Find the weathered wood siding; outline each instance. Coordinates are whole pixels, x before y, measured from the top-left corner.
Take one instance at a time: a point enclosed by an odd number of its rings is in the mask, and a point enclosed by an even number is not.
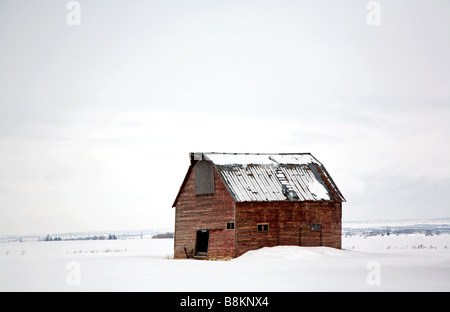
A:
[[[236,239],[235,256],[239,256],[247,251],[256,249],[267,246],[289,245],[304,246],[326,246],[341,249],[341,232],[342,204],[339,202],[244,202],[236,204],[236,219],[235,223]],[[266,223],[269,225],[267,232],[258,232],[256,225]],[[321,231],[315,231],[311,230],[311,224],[321,224]]]
[[[184,247],[189,251],[195,250],[196,236],[197,231],[201,229],[209,230],[209,236],[208,257],[230,257],[234,255],[234,250],[235,230],[227,230],[227,222],[234,222],[234,201],[222,181],[217,171],[214,168],[214,194],[196,195],[194,174],[195,170],[191,170],[187,180],[179,196],[176,207],[175,222],[174,255],[175,258],[186,258]]]

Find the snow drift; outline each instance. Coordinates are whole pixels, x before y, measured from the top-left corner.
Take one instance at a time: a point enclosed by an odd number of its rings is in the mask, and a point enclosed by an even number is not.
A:
[[[265,247],[257,250],[249,251],[237,258],[232,261],[253,260],[295,260],[314,259],[339,257],[340,258],[354,256],[356,252],[345,250],[341,250],[333,248],[327,247],[310,247],[288,246],[278,246],[274,247]]]

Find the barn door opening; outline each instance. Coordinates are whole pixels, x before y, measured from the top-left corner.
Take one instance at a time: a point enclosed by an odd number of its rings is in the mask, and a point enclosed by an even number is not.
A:
[[[198,232],[197,230],[196,245],[196,256],[207,256],[208,251],[209,239],[209,231],[207,230],[199,230]]]

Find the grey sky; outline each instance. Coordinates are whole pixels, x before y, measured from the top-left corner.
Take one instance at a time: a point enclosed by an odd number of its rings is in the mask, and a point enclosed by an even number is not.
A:
[[[244,152],[310,152],[324,163],[348,201],[344,206],[344,220],[448,217],[450,194],[450,37],[450,0],[380,1],[381,25],[367,25],[367,1],[356,0],[332,1],[197,1],[99,1],[79,1],[81,25],[69,26],[66,22],[68,1],[0,0],[0,234],[89,230],[169,227],[173,224],[172,204],[188,166],[188,151]]]

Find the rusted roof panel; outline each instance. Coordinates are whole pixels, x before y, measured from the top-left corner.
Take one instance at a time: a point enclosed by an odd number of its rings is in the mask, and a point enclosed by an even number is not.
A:
[[[346,201],[324,167],[320,162],[309,153],[291,154],[242,154],[220,153],[203,153],[203,159],[211,161],[215,165],[223,180],[236,202],[265,201]]]

